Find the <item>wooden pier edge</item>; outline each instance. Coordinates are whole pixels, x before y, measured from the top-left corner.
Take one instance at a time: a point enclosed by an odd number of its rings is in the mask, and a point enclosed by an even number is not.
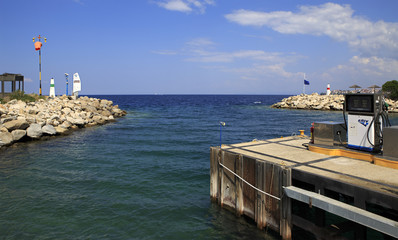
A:
[[[280,233],[283,239],[291,239],[292,220],[291,211],[291,200],[286,196],[284,196],[284,187],[291,186],[291,169],[284,166],[269,162],[256,159],[246,158],[241,154],[237,154],[226,151],[217,147],[210,147],[210,196],[212,201],[217,203],[222,207],[231,210],[238,216],[246,215],[251,218],[256,222],[259,229],[270,228],[275,231]],[[252,176],[251,180],[248,176]]]
[[[292,226],[292,210],[291,199],[285,194],[284,193],[284,187],[288,187],[292,185],[292,176],[290,167],[285,169],[283,169],[281,178],[282,182],[279,186],[283,189],[279,190],[283,193],[281,203],[282,207],[280,208],[281,212],[280,230],[280,234],[282,237],[282,239],[291,239],[292,237],[292,232],[291,234]]]
[[[250,142],[210,148],[210,195],[212,200],[222,207],[234,212],[238,216],[244,215],[254,220],[259,229],[269,228],[280,234],[283,239],[292,239],[292,233],[293,225],[320,238],[331,237],[338,239],[344,239],[342,234],[346,232],[353,232],[356,239],[366,239],[367,228],[394,237],[398,237],[398,228],[391,230],[391,225],[385,224],[381,228],[378,223],[367,224],[366,216],[373,216],[374,207],[380,207],[385,210],[378,215],[386,214],[398,216],[398,179],[394,178],[397,172],[392,168],[385,168],[356,159],[351,159],[338,156],[329,157],[306,149],[301,145],[307,141],[299,138],[289,137],[289,138],[265,140],[258,142]],[[292,213],[292,205],[300,202],[306,195],[311,197],[304,201],[310,209],[314,206],[314,216],[309,219],[305,219]],[[325,212],[346,218],[344,222],[325,225]],[[362,222],[349,217],[346,213],[352,214],[350,205],[335,204],[336,200],[343,202],[348,200],[352,206],[357,208],[354,213],[361,217],[365,217]],[[362,175],[355,176],[348,167],[343,169],[340,166],[348,164],[362,168]],[[299,189],[299,197],[290,197],[286,191],[295,187]],[[390,218],[386,218],[381,221],[387,223],[391,222],[393,226],[398,226],[397,218]],[[326,204],[330,206],[346,206],[338,212],[321,205]],[[322,200],[321,204],[316,203],[312,194],[317,194]],[[371,177],[379,176],[380,180]],[[329,226],[337,226],[335,230]],[[339,199],[342,195],[343,199]]]

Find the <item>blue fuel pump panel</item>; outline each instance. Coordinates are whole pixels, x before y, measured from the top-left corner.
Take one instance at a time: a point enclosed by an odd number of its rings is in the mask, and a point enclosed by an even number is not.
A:
[[[382,101],[382,96],[379,94],[347,94],[345,97],[345,110],[348,114],[347,129],[348,147],[350,148],[367,151],[380,151],[381,147],[381,140],[382,122],[380,114],[382,111],[381,105]]]
[[[348,135],[348,147],[360,150],[369,151],[373,151],[375,143],[375,136],[374,124],[370,124],[374,121],[374,116],[358,115],[348,114],[348,127],[347,131]]]

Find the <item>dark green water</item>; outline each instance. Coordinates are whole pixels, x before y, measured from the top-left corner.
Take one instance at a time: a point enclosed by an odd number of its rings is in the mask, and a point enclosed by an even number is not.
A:
[[[0,149],[0,239],[262,239],[277,239],[278,235],[256,229],[255,224],[220,208],[209,201],[209,146],[219,145],[219,121],[227,122],[223,132],[223,143],[233,143],[291,135],[304,128],[308,134],[311,122],[329,120],[342,121],[342,113],[272,109],[268,106],[285,96],[215,96],[211,95],[197,96],[100,96],[112,100],[129,114],[112,124],[79,130],[67,136],[53,138],[47,141],[19,144],[6,149]]]

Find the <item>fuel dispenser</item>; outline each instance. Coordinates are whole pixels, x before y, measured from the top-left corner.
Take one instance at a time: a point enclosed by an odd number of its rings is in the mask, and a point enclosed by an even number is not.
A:
[[[345,120],[347,128],[347,147],[349,148],[373,152],[381,152],[383,141],[382,129],[383,131],[383,122],[388,125],[388,117],[385,111],[386,109],[383,96],[380,94],[345,94],[344,114],[344,118],[346,113],[348,114],[347,120]]]
[[[344,110],[343,112],[344,122],[336,122],[326,121],[313,123],[311,130],[312,136],[310,144],[316,147],[326,149],[336,149],[347,148],[357,150],[366,151],[379,157],[378,161],[385,161],[383,159],[390,161],[398,161],[398,150],[397,146],[398,138],[398,126],[391,126],[388,116],[388,106],[385,102],[384,98],[382,94],[370,94],[354,93],[345,95]],[[340,156],[344,156],[344,152],[340,152]],[[383,162],[389,166],[390,163]],[[317,148],[313,148],[315,152]],[[354,153],[357,151],[350,151]]]

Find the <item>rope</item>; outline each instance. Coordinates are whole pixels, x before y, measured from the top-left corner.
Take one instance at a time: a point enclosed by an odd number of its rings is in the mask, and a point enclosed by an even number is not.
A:
[[[282,199],[280,198],[279,198],[266,192],[259,189],[254,186],[241,177],[231,170],[226,167],[226,166],[219,162],[218,162],[220,166],[221,166],[228,171],[240,179],[248,185],[259,192],[266,195],[267,196],[271,197],[280,201]]]

